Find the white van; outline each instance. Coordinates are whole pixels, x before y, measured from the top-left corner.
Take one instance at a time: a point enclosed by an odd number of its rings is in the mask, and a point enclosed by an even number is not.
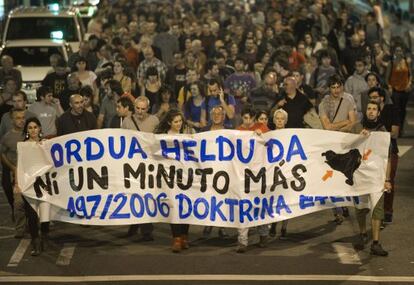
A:
[[[62,8],[55,4],[42,7],[20,7],[13,10],[8,15],[3,35],[2,42],[4,43],[13,40],[44,39],[64,40],[71,45],[72,50],[76,52],[79,48],[80,42],[84,39],[85,31],[78,9],[73,7],[67,8]]]
[[[72,53],[71,46],[63,40],[36,40],[30,39],[32,40],[17,40],[4,42],[0,50],[0,58],[4,55],[8,55],[12,57],[16,68],[22,72],[22,89],[27,94],[29,103],[32,103],[36,98],[36,89],[41,85],[41,81],[44,79],[48,72],[52,70],[49,59],[52,54],[60,54],[67,63],[69,57]]]

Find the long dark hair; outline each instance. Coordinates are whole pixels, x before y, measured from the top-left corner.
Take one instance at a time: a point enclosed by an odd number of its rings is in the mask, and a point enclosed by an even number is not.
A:
[[[39,134],[39,138],[42,138],[41,129],[42,127],[40,121],[35,117],[30,117],[32,118],[28,118],[26,121],[23,129],[24,141],[27,141],[29,138],[28,129],[28,125],[33,122],[38,125],[38,126],[40,130]]]
[[[202,98],[206,98],[206,87],[199,81],[185,85],[189,92],[190,90],[191,92],[191,86],[193,85],[197,85],[199,92],[202,97]],[[193,100],[194,97],[192,96],[187,100],[185,101],[185,105],[184,109],[186,114],[190,114]]]
[[[183,114],[180,110],[176,109],[171,109],[163,116],[162,116],[161,120],[155,131],[156,134],[163,134],[168,133],[169,129],[170,131],[172,121],[173,121],[176,116],[181,116],[183,122],[182,126],[180,130],[180,133],[184,133],[184,131],[186,127],[185,118]]]

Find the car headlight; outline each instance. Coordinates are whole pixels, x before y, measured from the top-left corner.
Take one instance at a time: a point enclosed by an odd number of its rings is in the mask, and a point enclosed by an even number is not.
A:
[[[27,90],[37,90],[41,85],[41,83],[39,82],[23,82],[22,87],[22,89]]]

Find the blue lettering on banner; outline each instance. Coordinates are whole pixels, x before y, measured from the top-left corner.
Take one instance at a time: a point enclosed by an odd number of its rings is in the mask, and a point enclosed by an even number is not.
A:
[[[234,222],[235,218],[234,219],[235,211],[235,207],[238,203],[238,200],[236,199],[226,198],[225,200],[225,204],[229,206],[229,216],[230,214],[229,220],[230,222]]]
[[[216,140],[216,142],[218,145],[219,156],[218,157],[219,161],[229,161],[233,160],[234,155],[235,151],[234,146],[231,140],[223,136],[218,136]],[[226,154],[225,153],[225,144],[227,145],[230,152]]]
[[[224,201],[221,201],[217,202],[217,198],[213,196],[211,199],[211,208],[210,219],[211,221],[215,221],[216,219],[216,215],[219,215],[222,221],[227,221],[226,217],[225,216],[221,210],[221,207],[224,203]]]
[[[125,136],[119,136],[119,150],[115,150],[115,140],[114,136],[109,136],[107,150],[105,144],[100,139],[93,137],[88,137],[82,141],[82,142],[76,139],[71,139],[65,142],[63,147],[61,143],[54,143],[50,149],[50,155],[53,161],[54,167],[58,168],[64,165],[65,161],[68,164],[75,162],[92,161],[101,159],[105,154],[105,152],[109,152],[110,156],[114,159],[119,159],[123,158],[126,151],[129,159],[133,158],[136,154],[140,154],[143,159],[147,159],[148,156],[141,146],[137,138],[136,137],[132,137],[129,143],[127,151],[126,140]],[[85,150],[82,152],[82,144],[84,144]],[[81,155],[85,155],[83,159]]]
[[[285,216],[293,213],[283,195],[272,196],[268,197],[252,197],[252,199],[232,199],[228,198],[221,200],[214,196],[208,197],[200,197],[193,201],[190,197],[182,193],[175,195],[175,199],[178,204],[177,210],[179,219],[184,223],[186,219],[192,218],[201,221],[206,220],[210,222],[236,222],[236,213],[238,217],[237,223],[246,224],[250,222],[263,220],[277,216]],[[121,220],[131,219],[131,224],[136,219],[160,217],[168,218],[170,213],[169,199],[166,193],[163,192],[156,196],[151,193],[147,193],[143,196],[136,193],[129,195],[124,193],[110,194],[106,196],[96,195],[69,197],[66,210],[68,211],[69,217],[80,219]],[[316,204],[325,205],[329,202],[333,204],[353,200],[356,204],[360,203],[358,197],[310,196],[300,195],[299,206],[301,210],[316,206]]]
[[[179,141],[176,139],[173,140],[173,144],[175,144],[171,147],[168,147],[166,140],[162,139],[161,138],[160,143],[162,156],[166,158],[170,158],[169,155],[171,153],[175,155],[174,159],[178,161],[180,160],[180,150]]]
[[[280,161],[284,156],[284,148],[282,143],[277,139],[271,139],[266,142],[267,149],[267,159],[269,163],[276,163]],[[307,157],[300,141],[297,135],[293,135],[291,138],[286,156],[286,162],[290,162],[293,156],[298,155],[300,156],[301,160],[307,160]],[[276,145],[277,149],[276,155],[274,152],[274,145],[275,147]]]
[[[337,203],[341,203],[347,201],[349,202],[353,200],[353,201],[356,205],[359,204],[359,197],[355,196],[351,197],[346,196],[346,197],[325,196],[312,196],[300,195],[299,200],[299,206],[301,210],[308,208],[316,206],[316,203],[319,203],[319,205],[326,205],[328,200],[333,204]]]
[[[93,160],[97,160],[103,157],[104,151],[104,147],[101,141],[97,139],[92,137],[89,137],[85,139],[86,151],[86,160],[89,161]],[[92,147],[93,149],[93,144],[98,148],[98,152],[97,153],[93,153]]]
[[[115,150],[114,136],[109,136],[108,140],[109,146],[109,151],[112,158],[117,159],[121,159],[124,155],[126,147],[126,141],[125,136],[121,136],[119,137],[120,141],[120,149],[118,153]]]
[[[200,153],[200,160],[201,162],[210,161],[214,161],[216,160],[216,156],[213,154],[208,154],[206,153],[207,141],[204,139],[201,140]]]
[[[79,141],[75,139],[71,139],[73,140],[69,140],[65,143],[66,153],[66,159],[68,164],[72,163],[71,162],[71,157],[73,156],[77,161],[78,162],[82,162],[82,159],[80,155],[79,154],[80,148],[81,150],[81,145]],[[72,149],[72,147],[73,146],[76,148]]]
[[[208,198],[197,198],[194,204],[191,199],[184,194],[179,194],[174,197],[178,202],[179,217],[184,220],[192,216],[193,216],[199,220],[205,220],[216,221],[218,217],[222,222],[234,222],[235,220],[236,206],[238,209],[239,223],[247,223],[252,221],[261,219],[262,220],[266,219],[268,216],[274,218],[274,213],[281,216],[281,211],[284,211],[288,214],[293,213],[286,203],[283,195],[277,196],[276,206],[274,203],[275,197],[264,198],[254,197],[253,202],[249,199],[233,199],[227,198],[222,201],[218,201],[216,197],[212,196],[209,201]],[[227,218],[221,208],[225,206],[225,212],[228,216]]]
[[[64,158],[63,149],[61,145],[56,143],[52,145],[51,150],[50,149],[52,159],[54,164],[54,167],[57,168],[63,166],[64,162]]]
[[[198,162],[198,160],[195,156],[194,158],[194,150],[189,149],[197,145],[197,142],[193,140],[183,140],[182,142],[183,146],[184,156],[184,161],[191,161]]]
[[[208,201],[204,198],[200,197],[201,198],[197,198],[194,203],[194,215],[197,219],[202,220],[203,220],[208,216],[209,210],[209,205]],[[200,205],[204,205],[202,207],[198,206]]]
[[[243,147],[242,141],[241,139],[237,139],[237,155],[240,161],[244,163],[248,163],[250,162],[252,158],[254,153],[255,141],[254,139],[250,139],[249,142],[249,148],[248,146],[249,153],[247,157],[246,158],[243,156],[243,152],[242,145]]]
[[[297,135],[293,135],[290,142],[288,151],[286,159],[288,163],[289,162],[291,161],[291,157],[295,155],[300,155],[301,159],[303,160],[307,160],[304,150]]]
[[[270,139],[267,143],[267,158],[269,163],[275,163],[279,161],[283,158],[284,153],[284,149],[282,144],[279,140],[275,139]],[[278,147],[278,154],[275,156],[273,152],[273,147],[274,145]]]
[[[183,194],[179,194],[174,197],[177,199],[178,199],[179,205],[178,210],[179,208],[179,217],[180,219],[184,219],[188,218],[191,214],[192,210],[192,203],[190,198]],[[184,212],[184,202],[186,203],[187,207],[187,213]]]
[[[147,155],[142,148],[137,138],[133,137],[132,137],[131,141],[130,150],[129,148],[128,158],[133,158],[133,156],[137,153],[141,154],[141,155],[143,159],[147,159]]]

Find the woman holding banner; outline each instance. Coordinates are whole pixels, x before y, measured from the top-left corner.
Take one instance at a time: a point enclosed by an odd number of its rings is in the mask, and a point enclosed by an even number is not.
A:
[[[273,116],[273,122],[274,130],[277,130],[284,129],[287,123],[288,119],[288,114],[285,110],[281,109],[278,109],[274,111]],[[280,239],[285,239],[287,230],[288,220],[283,220],[282,223],[281,234]],[[276,229],[277,223],[272,223],[270,229],[269,234],[272,238],[276,236]]]
[[[163,117],[155,131],[156,134],[170,134],[174,135],[181,134],[192,134],[196,132],[186,124],[185,119],[183,114],[180,110],[174,109],[170,109]],[[189,228],[189,224],[171,224],[171,229],[173,240],[172,251],[175,253],[179,253],[183,249],[189,249],[188,236]]]
[[[235,129],[242,131],[254,131],[258,136],[265,132],[269,131],[267,125],[260,122],[256,122],[255,117],[256,113],[250,105],[248,105],[242,109],[241,114],[242,120],[242,124]],[[238,253],[243,253],[247,250],[248,240],[248,236],[249,228],[238,228],[238,247],[236,251]],[[263,248],[267,246],[266,245],[268,234],[268,225],[263,225],[257,226],[257,230],[259,234],[260,238],[259,247]]]
[[[36,256],[40,255],[40,254],[43,249],[44,244],[47,240],[47,238],[49,231],[49,222],[41,222],[40,224],[41,238],[39,238],[39,219],[38,212],[48,211],[48,203],[42,203],[38,205],[38,209],[36,210],[32,207],[24,196],[23,196],[25,211],[28,222],[29,229],[31,237],[32,248],[31,255]],[[24,142],[33,142],[40,143],[42,139],[41,124],[37,118],[33,117],[28,119],[27,119],[23,130],[24,138]],[[16,184],[14,188],[16,192],[22,192],[16,181]]]

